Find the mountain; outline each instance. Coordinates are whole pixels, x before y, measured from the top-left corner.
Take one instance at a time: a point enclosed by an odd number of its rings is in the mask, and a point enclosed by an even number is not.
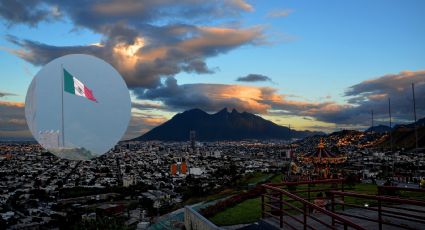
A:
[[[411,149],[415,148],[416,142],[415,144],[416,137],[415,139],[415,134],[414,123],[402,126],[402,125],[393,128],[392,137],[392,141],[394,149]],[[425,147],[425,126],[419,124],[418,122],[418,127],[417,131],[418,135],[418,147],[423,148]],[[375,147],[389,147],[391,142],[390,136],[386,135],[383,139],[376,143]]]
[[[177,114],[168,121],[139,137],[134,140],[151,140],[174,141],[185,141],[189,140],[189,132],[193,129],[196,133],[196,140],[205,141],[230,140],[259,139],[279,139],[286,140],[290,138],[302,138],[313,135],[324,134],[319,132],[289,130],[289,128],[278,125],[259,116],[246,112],[240,113],[234,109],[230,112],[225,108],[214,114],[209,114],[199,109],[193,109]]]
[[[401,124],[395,125],[391,130],[389,126],[382,125],[374,126],[373,129],[373,133],[370,132],[372,128],[367,129],[366,131],[348,130],[344,130],[332,133],[328,135],[317,137],[316,136],[307,138],[298,142],[301,145],[317,144],[322,139],[331,146],[355,146],[385,150],[389,150],[391,145],[391,138],[392,140],[392,145],[394,150],[399,150],[403,149],[407,150],[411,150],[415,149],[416,145],[415,123],[410,123],[406,124]],[[425,118],[422,118],[417,121],[418,147],[421,148],[425,148]],[[392,135],[390,136],[390,131]]]
[[[415,123],[413,121],[413,123],[405,124],[398,124],[394,126],[394,129],[401,128],[415,128],[415,124],[418,126],[417,127],[425,126],[425,117],[420,119]]]
[[[422,118],[418,120],[417,120],[416,124],[419,126],[425,126],[425,117],[423,118]]]
[[[372,131],[376,133],[385,133],[391,131],[391,128],[389,126],[383,125],[377,125],[379,126],[374,126],[367,129],[365,132],[370,132]]]

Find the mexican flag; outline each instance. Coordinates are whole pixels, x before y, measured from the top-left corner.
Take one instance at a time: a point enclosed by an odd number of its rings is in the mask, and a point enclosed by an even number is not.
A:
[[[69,73],[66,69],[63,68],[64,74],[64,91],[75,95],[84,97],[90,100],[97,102],[97,101],[93,94],[91,90],[80,81]]]

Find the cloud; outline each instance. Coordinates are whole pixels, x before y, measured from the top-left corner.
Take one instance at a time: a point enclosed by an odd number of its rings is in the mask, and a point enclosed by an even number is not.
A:
[[[53,59],[67,54],[78,53],[83,53],[93,55],[101,58],[112,64],[123,76],[129,87],[138,87],[153,88],[158,86],[160,82],[160,78],[166,76],[173,76],[181,71],[202,74],[215,72],[204,63],[206,58],[216,56],[246,44],[255,44],[261,37],[261,28],[236,29],[232,29],[213,27],[196,27],[186,28],[186,34],[191,34],[191,37],[187,37],[179,41],[167,41],[165,45],[151,44],[147,44],[150,38],[146,37],[141,37],[133,30],[122,25],[117,25],[109,29],[109,37],[103,43],[94,45],[61,47],[48,45],[28,40],[21,40],[12,36],[8,36],[8,40],[21,47],[22,49],[11,51],[16,55],[35,65],[42,65],[47,63]],[[179,27],[167,28],[173,31]],[[130,38],[130,43],[126,40]]]
[[[387,94],[400,94],[400,92],[404,92],[406,89],[409,90],[411,89],[411,84],[415,82],[418,86],[422,87],[425,81],[425,69],[420,71],[403,71],[397,74],[390,74],[386,75],[373,79],[364,81],[358,84],[352,86],[346,91],[345,96],[353,96],[355,101],[364,100],[368,99],[368,97],[372,95]]]
[[[412,102],[413,98],[411,84],[415,82],[416,102],[425,101],[425,71],[404,71],[397,74],[389,74],[373,79],[364,81],[358,84],[349,87],[345,94],[348,104],[344,105],[335,105],[331,108],[316,112],[315,117],[320,120],[324,121],[350,125],[356,124],[369,125],[370,123],[371,110],[373,110],[376,118],[382,120],[387,120],[388,116],[388,98],[391,97],[392,114],[395,122],[412,122],[413,114],[413,107]],[[417,113],[419,118],[425,116],[425,105],[422,103],[417,103]]]
[[[10,93],[4,92],[0,92],[0,97],[15,96],[17,96],[17,94]]]
[[[162,86],[155,89],[150,89],[146,90],[142,89],[135,89],[134,94],[140,99],[157,101],[161,101],[170,110],[178,111],[195,108],[199,108],[211,112],[217,111],[225,107],[237,109],[241,111],[248,111],[256,113],[266,113],[269,105],[260,103],[259,101],[264,100],[267,95],[267,87],[255,87],[236,85],[214,84],[190,84],[178,85],[176,79],[172,78],[168,78]]]
[[[344,95],[347,103],[341,104],[331,101],[317,102],[295,101],[287,100],[283,94],[278,100],[261,102],[271,105],[271,113],[276,115],[281,114],[311,117],[318,121],[356,127],[365,127],[370,124],[371,110],[374,110],[374,115],[377,120],[384,121],[388,120],[388,97],[391,97],[392,114],[395,122],[412,122],[413,112],[411,84],[415,82],[416,102],[425,101],[425,71],[404,71],[397,74],[389,74],[373,79],[364,81],[348,88]],[[419,118],[425,116],[425,105],[422,103],[417,103],[417,113]]]
[[[132,113],[132,116],[129,125],[125,134],[122,139],[125,140],[132,139],[137,137],[145,133],[155,127],[163,123],[167,120],[165,116],[159,115],[155,115],[144,113]]]
[[[163,85],[155,89],[134,89],[134,94],[139,99],[157,101],[162,102],[169,110],[176,111],[180,111],[195,108],[199,108],[209,112],[215,112],[225,107],[232,109],[234,108],[240,111],[244,111],[262,114],[299,115],[312,116],[314,111],[317,111],[327,106],[334,105],[330,102],[319,103],[291,100],[289,100],[287,95],[279,94],[275,88],[269,87],[246,86],[240,85],[214,84],[188,84],[178,85],[177,80],[173,78],[168,78]]]
[[[196,107],[209,111],[217,111],[224,107],[264,114],[281,114],[307,117],[326,122],[349,125],[368,124],[370,110],[374,110],[377,117],[384,119],[387,113],[387,98],[391,97],[395,119],[401,121],[410,121],[412,116],[411,93],[411,83],[416,82],[417,102],[425,101],[425,71],[406,71],[396,74],[386,75],[351,86],[345,93],[346,103],[337,103],[326,97],[317,102],[312,102],[305,99],[292,100],[293,96],[278,93],[276,88],[218,84],[188,84],[178,85],[173,76],[181,72],[204,74],[214,73],[215,69],[208,66],[207,59],[224,54],[245,45],[260,45],[265,43],[264,28],[259,26],[245,28],[233,25],[227,27],[221,26],[234,21],[243,13],[255,11],[251,4],[241,0],[222,0],[212,1],[190,0],[118,0],[96,1],[77,0],[73,1],[61,0],[0,0],[0,16],[8,25],[23,24],[36,26],[41,22],[69,19],[75,28],[86,28],[103,37],[97,44],[82,44],[78,46],[55,46],[35,41],[8,36],[8,40],[20,48],[8,51],[37,66],[45,64],[55,58],[72,53],[81,53],[90,54],[104,59],[113,65],[123,76],[126,82],[143,102],[132,103],[135,110],[142,111],[146,109],[179,111]],[[236,80],[244,82],[260,80],[271,81],[267,76],[251,74]],[[282,9],[269,12],[268,17],[284,17],[291,13],[291,9]],[[423,103],[417,103],[418,117],[425,116],[425,109]],[[211,22],[220,22],[219,26]],[[7,120],[11,124],[17,122]]]
[[[107,24],[112,24],[117,21],[126,21],[130,24],[138,24],[153,23],[159,21],[167,24],[171,21],[186,21],[184,22],[203,21],[207,22],[212,19],[232,16],[236,16],[241,12],[248,12],[254,10],[252,6],[243,0],[218,0],[214,1],[192,0],[181,0],[177,1],[171,0],[116,0],[96,1],[76,0],[72,1],[62,0],[1,0],[0,16],[10,23],[21,23],[35,25],[41,21],[50,20],[50,17],[67,15],[77,26],[89,28],[95,30],[101,30],[101,27]]]
[[[217,84],[188,84],[178,85],[174,78],[170,78],[161,86],[155,89],[135,89],[135,95],[141,99],[162,102],[169,110],[178,111],[194,108],[199,108],[209,112],[214,112],[226,107],[245,111],[273,116],[300,116],[318,121],[354,127],[367,127],[370,123],[370,113],[373,108],[376,120],[385,120],[388,115],[388,96],[391,96],[392,112],[395,122],[411,122],[413,115],[411,86],[412,82],[416,84],[416,102],[425,101],[425,71],[406,71],[398,74],[386,75],[375,79],[362,82],[348,88],[345,94],[348,103],[341,104],[333,101],[314,102],[303,100],[292,100],[292,95],[279,94],[276,88],[268,87],[263,87]],[[425,106],[421,103],[417,103],[418,117],[423,117],[425,113]]]
[[[161,78],[173,76],[181,72],[204,74],[214,73],[215,69],[208,66],[206,60],[211,57],[226,53],[241,46],[265,44],[265,40],[262,27],[258,26],[246,28],[228,28],[220,26],[213,26],[209,22],[214,19],[234,20],[239,13],[253,10],[252,6],[242,0],[228,1],[223,0],[208,2],[197,0],[185,0],[177,1],[165,0],[161,1],[149,0],[114,0],[97,2],[77,0],[72,2],[66,1],[43,1],[31,0],[34,8],[43,6],[54,9],[55,14],[70,18],[76,28],[87,28],[102,35],[102,40],[98,43],[89,45],[83,44],[76,46],[56,46],[12,36],[8,36],[8,40],[21,48],[8,51],[37,66],[46,64],[53,59],[70,53],[81,53],[93,55],[108,61],[121,73],[130,87],[154,88],[160,85]],[[12,18],[3,16],[4,20],[16,23],[27,23]],[[7,4],[3,7],[12,10],[12,6]],[[29,15],[33,11],[29,10],[25,14]]]
[[[271,78],[268,77],[260,74],[249,74],[246,76],[237,78],[236,81],[245,82],[251,82],[268,81],[272,82]]]
[[[139,110],[149,110],[154,109],[161,110],[165,110],[166,108],[165,106],[159,103],[155,103],[148,101],[144,101],[142,102],[132,102],[132,108]]]
[[[9,26],[16,24],[22,23],[27,24],[31,26],[36,26],[39,22],[47,20],[51,20],[60,16],[53,6],[49,9],[48,7],[42,6],[38,0],[0,0],[0,17],[4,18],[9,24]]]
[[[276,18],[286,17],[294,11],[291,9],[276,9],[278,10],[273,10],[268,13],[267,16],[267,17]]]
[[[326,124],[334,123],[340,127],[362,128],[370,125],[370,112],[373,108],[376,119],[386,121],[388,110],[387,96],[391,97],[393,115],[395,122],[410,122],[412,118],[412,103],[411,83],[415,83],[418,117],[423,117],[425,113],[425,105],[419,102],[425,101],[425,71],[406,71],[396,74],[391,74],[365,81],[349,87],[345,93],[347,103],[342,104],[332,101],[315,102],[307,101],[301,98],[292,99],[293,95],[280,94],[277,89],[269,87],[217,84],[178,84],[176,79],[172,77],[167,78],[163,84],[156,88],[132,88],[133,94],[137,99],[132,102],[133,109],[132,118],[126,137],[135,137],[162,123],[167,119],[161,112],[175,112],[195,108],[199,108],[209,112],[215,112],[225,107],[274,117],[286,117],[297,116],[312,122],[325,122],[320,124],[329,128]],[[27,128],[24,122],[23,103],[16,103],[0,101],[0,132],[25,132]],[[160,110],[159,115],[152,112]]]
[[[253,6],[242,0],[228,0],[229,4],[233,5],[240,8],[241,9],[245,11],[250,11],[248,12],[254,11],[254,10]]]
[[[58,57],[68,54],[81,53],[93,55],[105,60],[115,67],[123,76],[128,86],[140,90],[155,89],[162,86],[162,78],[172,77],[181,72],[204,74],[212,74],[217,68],[208,66],[207,59],[226,53],[245,45],[260,45],[266,42],[262,27],[258,26],[243,28],[234,24],[225,28],[226,22],[238,20],[241,13],[254,11],[253,6],[242,0],[219,0],[215,1],[187,0],[174,1],[170,0],[117,0],[95,1],[77,0],[73,1],[61,0],[44,0],[12,1],[0,0],[0,19],[11,26],[18,24],[25,24],[31,26],[36,26],[42,22],[51,22],[55,20],[69,20],[76,29],[85,28],[101,36],[101,40],[94,44],[84,44],[69,46],[60,46],[8,35],[7,40],[19,48],[7,48],[8,51],[34,65],[39,66],[43,65]],[[132,126],[128,130],[140,134],[141,129],[145,130],[163,121],[164,117],[151,117],[139,115],[132,118]],[[166,104],[154,101],[137,101],[133,102],[133,113],[157,110],[167,111]],[[144,127],[140,127],[135,122],[142,122]],[[218,27],[214,20],[221,20]],[[9,125],[15,121],[8,120]],[[23,128],[16,126],[16,130]]]
[[[19,102],[12,102],[0,101],[0,137],[11,137],[9,136],[17,137],[30,137],[30,133],[27,126],[25,118],[24,109],[24,104]]]

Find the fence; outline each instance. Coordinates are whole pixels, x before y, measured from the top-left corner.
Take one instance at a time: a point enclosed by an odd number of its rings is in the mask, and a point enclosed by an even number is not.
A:
[[[375,223],[378,228],[382,230],[384,225],[392,226],[403,229],[412,229],[412,226],[425,226],[425,201],[419,200],[401,198],[389,196],[377,195],[369,195],[350,192],[332,191],[328,192],[332,200],[332,212],[341,215],[370,222]],[[425,189],[416,189],[384,186],[387,188],[380,188],[381,192],[385,190],[396,191],[407,191],[422,192],[425,198]],[[361,215],[354,213],[342,212],[337,208],[340,206],[349,207],[364,210]],[[353,199],[346,199],[349,198],[356,198],[357,202],[356,203],[350,202],[339,203],[335,201],[335,197],[340,197],[347,198],[344,200],[355,200]],[[398,222],[392,222],[384,218],[389,218],[396,219]],[[363,205],[358,204],[360,199],[364,201]],[[366,213],[370,213],[367,216]]]
[[[331,180],[306,181],[298,182],[285,182],[277,184],[269,184],[261,185],[266,189],[266,193],[262,195],[262,219],[264,220],[269,219],[278,223],[280,228],[287,227],[293,229],[316,229],[323,226],[332,229],[337,229],[336,223],[340,224],[346,229],[366,229],[351,221],[321,207],[310,202],[311,200],[311,193],[316,192],[326,192],[333,191],[338,189],[343,191],[344,187],[344,180],[340,179],[335,179]],[[308,189],[297,190],[289,191],[290,186],[297,186],[300,185],[306,185]],[[320,217],[310,214],[314,212],[322,213]],[[317,185],[327,185],[332,185],[328,187],[316,188]],[[286,186],[288,190],[282,189]],[[303,194],[306,198],[301,197]]]

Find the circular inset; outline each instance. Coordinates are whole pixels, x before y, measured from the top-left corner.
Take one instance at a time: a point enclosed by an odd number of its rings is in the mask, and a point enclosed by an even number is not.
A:
[[[89,55],[73,54],[60,57],[48,63],[35,76],[28,89],[25,102],[25,113],[28,126],[35,139],[45,148],[58,157],[75,160],[88,160],[106,153],[110,149],[121,139],[127,128],[130,119],[131,103],[128,88],[120,75],[111,65],[100,59]]]

